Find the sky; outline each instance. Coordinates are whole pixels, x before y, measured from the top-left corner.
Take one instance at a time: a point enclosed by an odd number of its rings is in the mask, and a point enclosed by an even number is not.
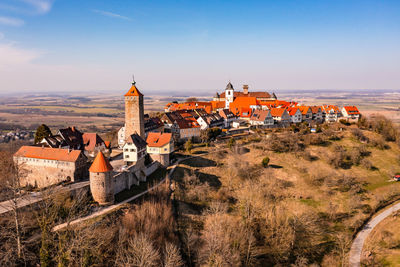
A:
[[[0,93],[27,92],[92,92],[96,94],[106,91],[111,93],[128,90],[134,73],[138,87],[145,92],[157,91],[167,94],[171,91],[192,92],[209,92],[222,91],[230,80],[236,88],[248,83],[251,90],[277,91],[287,89],[400,89],[400,1],[376,0],[259,0],[162,0],[158,1],[148,0],[0,0]]]

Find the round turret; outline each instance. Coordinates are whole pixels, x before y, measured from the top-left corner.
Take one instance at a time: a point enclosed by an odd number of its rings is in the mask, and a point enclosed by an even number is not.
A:
[[[90,189],[94,200],[101,205],[112,204],[114,201],[114,182],[113,178],[112,167],[108,161],[104,156],[102,152],[99,152],[96,157],[93,163],[89,169],[90,175]]]

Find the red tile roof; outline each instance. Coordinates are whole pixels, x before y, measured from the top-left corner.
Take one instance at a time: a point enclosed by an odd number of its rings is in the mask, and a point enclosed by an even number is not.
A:
[[[308,106],[300,106],[298,107],[303,115],[306,115],[310,109],[310,107]]]
[[[272,108],[270,111],[272,116],[275,117],[282,117],[282,116],[285,111],[285,109],[283,108]]]
[[[94,150],[96,146],[100,146],[103,144],[105,144],[102,138],[95,133],[84,133],[82,137],[83,138],[83,142],[85,146],[85,150],[92,151]]]
[[[172,134],[170,133],[164,133],[154,132],[150,132],[148,135],[146,142],[149,147],[161,147],[171,142],[172,138]]]
[[[349,115],[351,114],[352,115],[359,115],[360,113],[357,107],[355,106],[344,106],[344,108]]]
[[[322,110],[320,106],[312,106],[310,107],[313,114],[320,112],[318,111],[322,111]]]
[[[135,85],[135,83],[133,83],[131,87],[127,93],[126,92],[125,96],[143,96],[140,92]]]
[[[57,148],[42,147],[28,146],[22,146],[13,156],[22,157],[42,159],[62,161],[74,162],[78,159],[81,154],[81,150],[72,150]]]
[[[297,107],[288,107],[287,110],[290,116],[292,116],[296,114],[297,110],[299,110],[299,108]]]
[[[104,156],[102,152],[99,152],[93,162],[90,168],[89,167],[89,172],[98,172],[96,173],[103,172],[107,172],[113,170],[113,168],[109,162]]]

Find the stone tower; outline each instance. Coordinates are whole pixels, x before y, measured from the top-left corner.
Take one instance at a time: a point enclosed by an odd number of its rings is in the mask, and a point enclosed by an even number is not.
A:
[[[125,142],[132,134],[136,133],[145,140],[144,119],[144,103],[143,96],[137,88],[134,80],[132,85],[128,92],[125,95]]]
[[[234,99],[234,90],[233,85],[229,82],[226,87],[225,92],[225,108],[228,109],[229,109],[230,102],[231,103],[232,103]]]
[[[114,185],[113,174],[112,172],[113,168],[108,161],[104,156],[102,152],[98,152],[98,153],[89,170],[90,174],[90,189],[94,200],[100,204],[100,205],[111,204],[114,202]]]

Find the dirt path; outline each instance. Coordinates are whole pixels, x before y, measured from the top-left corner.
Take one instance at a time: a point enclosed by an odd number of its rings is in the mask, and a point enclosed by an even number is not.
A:
[[[349,255],[349,263],[350,267],[359,267],[361,259],[363,247],[366,239],[375,227],[383,220],[389,216],[396,211],[400,210],[400,203],[395,203],[389,207],[379,213],[371,219],[369,221],[362,229],[357,235],[352,244]]]

